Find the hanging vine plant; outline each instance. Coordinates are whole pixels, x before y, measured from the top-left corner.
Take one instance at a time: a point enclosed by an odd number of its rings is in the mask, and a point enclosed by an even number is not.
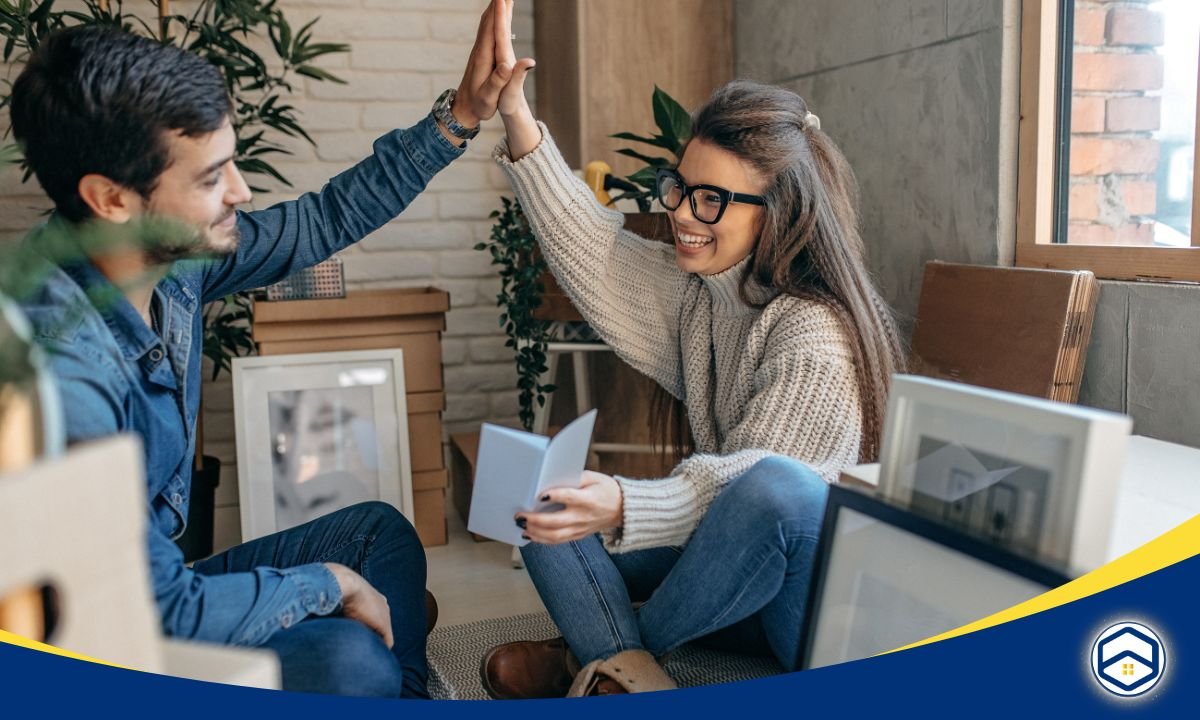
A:
[[[488,241],[476,245],[474,249],[491,253],[493,265],[500,267],[501,289],[496,302],[502,310],[498,320],[507,337],[506,346],[514,351],[518,377],[520,420],[526,430],[532,430],[536,406],[544,406],[547,396],[556,388],[551,384],[539,382],[547,371],[546,358],[550,324],[535,317],[534,312],[541,304],[545,288],[541,279],[548,267],[538,251],[536,239],[518,201],[502,197],[502,209],[490,214],[495,221]]]

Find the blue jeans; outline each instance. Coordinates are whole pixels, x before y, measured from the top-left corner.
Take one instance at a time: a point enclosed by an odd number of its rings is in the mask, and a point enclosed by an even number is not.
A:
[[[390,651],[377,634],[358,621],[339,617],[313,617],[274,633],[264,645],[279,654],[284,690],[358,696],[427,698],[426,629],[425,589],[427,560],[413,526],[392,506],[378,502],[368,502],[341,510],[294,528],[246,543],[194,564],[194,571],[206,576],[249,571],[261,566],[284,568],[318,562],[342,563],[361,575],[388,600],[395,645]]]
[[[522,551],[529,572],[546,606],[576,657],[584,664],[630,649],[643,649],[659,657],[693,640],[724,649],[773,654],[785,669],[795,670],[810,582],[828,490],[825,482],[802,463],[774,456],[760,462],[721,491],[684,548],[663,547],[610,555],[596,536],[561,545],[528,544]],[[631,603],[645,601],[636,611]]]

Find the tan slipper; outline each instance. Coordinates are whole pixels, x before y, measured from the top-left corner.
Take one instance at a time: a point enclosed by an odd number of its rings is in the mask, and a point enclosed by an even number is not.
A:
[[[625,650],[605,660],[596,660],[585,666],[576,676],[566,697],[581,697],[593,695],[646,692],[676,689],[677,685],[666,673],[651,654],[644,650]]]

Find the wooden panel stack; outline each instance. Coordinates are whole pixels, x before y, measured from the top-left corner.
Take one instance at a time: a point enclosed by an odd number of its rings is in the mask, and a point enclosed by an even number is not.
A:
[[[1070,403],[1077,402],[1098,299],[1098,282],[1091,271],[1064,271],[965,265],[931,261],[926,265],[909,369],[916,374]]]
[[[450,308],[449,293],[433,288],[371,290],[350,292],[346,298],[256,303],[253,336],[262,355],[401,348],[404,356],[410,450],[412,467],[415,525],[425,546],[445,545],[447,537],[445,518],[445,491],[449,480],[442,445],[443,436],[441,415],[445,408],[445,393],[441,349],[441,334],[445,329],[445,314]]]

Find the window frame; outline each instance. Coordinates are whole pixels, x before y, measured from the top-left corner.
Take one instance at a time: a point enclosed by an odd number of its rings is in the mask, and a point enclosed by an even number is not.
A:
[[[1200,282],[1200,182],[1193,180],[1192,225],[1191,247],[1177,248],[1054,243],[1059,181],[1057,175],[1060,68],[1059,62],[1060,20],[1063,0],[1022,0],[1019,136],[1018,140],[1016,265],[1022,267],[1092,271],[1099,279]],[[1200,106],[1198,102],[1196,130],[1196,167],[1200,169]],[[1200,101],[1200,76],[1198,72],[1197,96]],[[1060,122],[1071,123],[1069,116]]]

